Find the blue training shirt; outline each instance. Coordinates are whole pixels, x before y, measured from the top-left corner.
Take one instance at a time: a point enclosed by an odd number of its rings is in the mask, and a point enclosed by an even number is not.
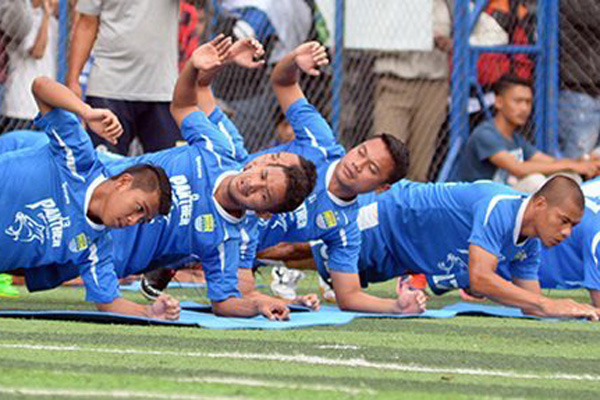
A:
[[[509,188],[489,182],[434,184],[424,184],[403,180],[393,185],[391,189],[381,194],[370,193],[359,197],[360,206],[359,225],[361,230],[362,242],[359,265],[361,284],[365,286],[372,282],[379,282],[403,275],[409,272],[426,274],[433,290],[440,293],[453,288],[468,286],[468,250],[471,243],[495,255],[498,260],[498,271],[507,270],[513,278],[536,279],[539,263],[540,241],[534,238],[518,241],[522,216],[528,201],[525,196]],[[322,244],[317,244],[312,250],[320,272],[327,279],[328,261],[324,256]]]
[[[107,228],[90,220],[87,216],[87,210],[93,191],[106,179],[107,171],[97,157],[89,137],[74,114],[60,109],[54,109],[43,116],[38,115],[35,120],[36,125],[44,130],[49,144],[0,154],[0,205],[2,212],[0,243],[0,271],[6,271],[21,268],[31,271],[46,265],[56,265],[60,268],[75,268],[82,277],[86,288],[86,300],[102,303],[110,302],[119,296],[118,285],[113,265],[112,252],[112,241]],[[40,138],[45,134],[37,132]]]
[[[111,161],[108,167],[109,173],[114,175],[133,165],[141,163],[151,163],[162,167],[169,177],[173,192],[173,206],[168,216],[158,216],[149,223],[122,229],[116,231],[114,257],[118,276],[123,277],[144,271],[151,264],[167,264],[192,256],[203,264],[208,287],[208,297],[214,301],[221,301],[231,297],[239,297],[237,286],[237,265],[239,261],[240,219],[229,214],[214,200],[214,191],[224,177],[238,172],[240,166],[233,158],[227,155],[230,150],[229,144],[202,112],[198,111],[187,116],[182,123],[181,132],[189,145],[147,154],[137,157]],[[42,290],[59,284],[72,276],[75,271],[71,271],[69,276],[47,269],[45,282],[35,276],[27,276],[28,286],[34,290]]]
[[[345,150],[336,140],[329,125],[317,110],[303,97],[293,103],[286,112],[286,117],[295,132],[295,139],[291,142],[250,155],[251,159],[264,154],[285,151],[298,154],[315,163],[317,170],[317,180],[314,190],[298,208],[292,212],[274,214],[268,221],[250,213],[244,227],[242,242],[243,244],[240,268],[251,268],[257,252],[282,242],[305,242],[320,239],[327,244],[331,270],[356,273],[360,244],[360,235],[356,221],[358,213],[358,205],[355,199],[351,201],[343,201],[332,194],[327,189],[337,162],[345,155]]]

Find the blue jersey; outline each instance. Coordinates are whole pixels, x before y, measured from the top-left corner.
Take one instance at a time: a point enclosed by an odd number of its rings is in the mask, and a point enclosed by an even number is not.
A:
[[[359,226],[361,230],[362,242],[359,265],[359,272],[363,286],[371,282],[385,281],[411,272],[426,274],[434,291],[440,292],[454,288],[468,286],[468,249],[470,244],[476,245],[498,257],[498,271],[508,271],[513,278],[536,279],[539,262],[540,243],[538,239],[519,239],[522,216],[528,201],[523,195],[508,188],[490,182],[438,184],[421,184],[404,180],[393,185],[391,189],[381,194],[370,193],[360,197]],[[312,249],[320,271],[326,278],[328,261],[323,245],[317,245]]]
[[[98,159],[88,136],[75,115],[60,109],[55,109],[42,116],[36,117],[35,124],[44,130],[49,140],[47,144],[5,153],[0,156],[0,201],[2,212],[0,243],[0,271],[22,268],[33,270],[46,265],[56,265],[60,268],[76,268],[84,280],[87,300],[103,303],[110,302],[118,297],[118,284],[113,266],[111,237],[105,227],[90,220],[87,216],[88,207],[93,191],[106,179],[107,173],[103,165]],[[40,137],[45,134],[37,132]]]
[[[222,179],[240,170],[240,165],[227,154],[231,150],[225,138],[201,112],[193,112],[182,121],[181,132],[190,145],[147,154],[138,157],[113,160],[108,166],[109,173],[114,175],[135,164],[148,163],[161,166],[169,176],[173,192],[173,206],[168,216],[159,216],[148,223],[114,231],[115,246],[114,255],[118,277],[123,277],[144,271],[151,263],[155,265],[166,264],[192,256],[202,263],[208,286],[208,297],[215,302],[239,296],[237,288],[237,265],[239,261],[240,218],[236,218],[226,212],[214,199],[214,191]],[[35,283],[36,276],[27,277],[28,286],[36,290],[47,289],[71,277],[63,274],[59,278],[55,272],[48,270],[45,283],[39,280]]]
[[[337,143],[329,125],[316,109],[303,98],[293,103],[286,112],[286,117],[294,130],[295,139],[291,142],[249,156],[253,158],[263,154],[284,151],[295,153],[315,163],[317,170],[317,180],[314,190],[298,208],[292,212],[275,214],[268,220],[264,220],[255,215],[249,215],[242,232],[245,245],[242,249],[241,268],[251,268],[256,252],[282,242],[306,242],[319,239],[326,243],[329,249],[330,267],[334,271],[356,272],[360,243],[360,235],[356,222],[358,207],[356,200],[344,201],[336,197],[327,189],[336,165],[345,154],[343,147]]]
[[[19,130],[6,133],[0,136],[0,155],[8,152],[22,149],[42,146],[49,143],[48,136],[42,132],[30,130]]]
[[[539,273],[540,277],[540,283],[543,288],[568,289],[575,289],[584,288],[596,290],[600,290],[600,267],[598,263],[600,236],[600,201],[596,199],[586,198],[584,215],[581,222],[573,229],[572,234],[562,243],[551,248],[543,249],[541,254],[542,266]]]

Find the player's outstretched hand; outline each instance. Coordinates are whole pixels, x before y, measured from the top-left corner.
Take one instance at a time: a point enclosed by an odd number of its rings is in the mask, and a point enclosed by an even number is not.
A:
[[[261,59],[265,53],[263,46],[259,41],[253,38],[244,38],[235,42],[231,47],[227,58],[227,62],[233,63],[245,68],[255,68],[265,65],[265,60]]]
[[[115,114],[111,111],[107,109],[99,109],[89,108],[87,112],[83,116],[83,118],[92,131],[93,131],[113,145],[117,144],[117,139],[122,135],[123,129],[121,124]]]
[[[192,54],[190,60],[193,66],[199,70],[208,71],[222,66],[225,61],[228,57],[232,45],[232,41],[231,37],[227,37],[222,34],[218,34],[213,40],[198,47]]]
[[[578,303],[570,299],[544,299],[542,306],[543,312],[542,316],[560,318],[585,318],[594,321],[598,321],[600,318],[600,309],[594,307],[590,305]]]
[[[313,76],[317,76],[321,74],[319,67],[323,67],[329,64],[329,61],[326,48],[316,41],[312,41],[303,44],[297,47],[294,51],[294,58],[297,66],[306,73]]]
[[[178,320],[180,313],[180,306],[179,301],[175,299],[169,295],[162,293],[157,299],[150,307],[151,317],[163,320]]]
[[[427,295],[421,290],[412,290],[409,285],[409,283],[405,281],[402,284],[399,291],[399,295],[397,299],[397,303],[400,309],[402,314],[416,314],[424,312],[426,308],[427,299]]]
[[[292,304],[300,305],[308,307],[312,310],[314,311],[318,311],[320,307],[320,302],[317,294],[313,293],[311,293],[307,295],[298,296],[293,300]]]
[[[266,317],[270,320],[275,321],[280,321],[289,320],[289,315],[290,311],[284,303],[275,299],[272,300],[268,299],[259,299],[261,300],[256,300],[260,314]]]

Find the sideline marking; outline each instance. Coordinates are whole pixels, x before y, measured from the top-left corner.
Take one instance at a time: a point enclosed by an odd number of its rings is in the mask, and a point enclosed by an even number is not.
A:
[[[42,389],[20,388],[13,388],[0,386],[0,393],[4,394],[19,395],[47,397],[50,396],[73,397],[91,397],[114,398],[137,398],[148,399],[171,400],[249,400],[248,398],[240,397],[225,397],[221,396],[215,397],[193,395],[177,394],[161,394],[154,392],[115,390],[87,390],[65,389]]]
[[[442,374],[451,374],[526,379],[537,379],[585,381],[600,381],[600,375],[585,374],[581,375],[562,373],[543,374],[523,373],[512,371],[460,368],[438,368],[422,366],[415,364],[405,364],[373,362],[361,358],[345,359],[331,359],[318,356],[311,356],[299,354],[295,355],[289,355],[273,353],[269,354],[243,353],[213,353],[162,351],[128,349],[96,348],[86,348],[78,346],[55,346],[20,344],[0,344],[0,348],[11,349],[41,350],[50,351],[71,351],[100,353],[168,356],[242,359],[264,361],[273,361],[308,364],[347,367],[359,367],[372,369],[409,372],[416,372]]]

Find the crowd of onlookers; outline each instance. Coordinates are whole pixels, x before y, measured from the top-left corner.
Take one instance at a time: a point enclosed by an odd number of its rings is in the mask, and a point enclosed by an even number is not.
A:
[[[266,47],[265,66],[256,70],[229,67],[213,85],[215,93],[236,123],[243,128],[250,149],[288,140],[291,133],[268,85],[268,70],[285,54],[306,40],[328,41],[329,33],[316,0],[222,0],[218,2],[163,0],[157,1],[69,0],[71,26],[68,57],[67,85],[93,106],[111,108],[124,124],[125,133],[117,146],[112,146],[91,134],[94,141],[122,154],[128,154],[132,142],[137,140],[146,152],[174,146],[181,137],[167,110],[178,71],[197,46],[217,31],[239,38],[250,36],[257,38]],[[560,36],[561,40],[559,126],[562,153],[568,160],[559,160],[536,150],[531,143],[531,116],[535,91],[530,82],[534,74],[534,60],[526,54],[511,55],[496,53],[482,54],[477,63],[477,80],[484,90],[495,94],[493,119],[473,119],[472,134],[458,162],[453,178],[459,180],[492,179],[515,185],[524,190],[535,188],[545,175],[559,170],[588,177],[597,175],[596,148],[600,132],[600,18],[593,8],[600,8],[594,0],[561,0],[560,5]],[[440,150],[440,138],[447,129],[452,48],[453,0],[432,0],[432,50],[426,51],[369,52],[369,74],[373,83],[368,107],[357,106],[371,113],[368,124],[360,127],[362,136],[380,132],[389,132],[405,141],[413,156],[408,178],[424,181],[432,178],[432,161]],[[0,132],[18,129],[35,129],[32,122],[37,109],[28,88],[34,77],[41,75],[56,76],[58,47],[58,0],[0,0]],[[487,5],[469,39],[474,45],[530,44],[535,42],[536,10],[534,0],[492,0]],[[332,71],[328,71],[306,91],[327,115]],[[515,91],[519,92],[517,107],[512,98]]]

